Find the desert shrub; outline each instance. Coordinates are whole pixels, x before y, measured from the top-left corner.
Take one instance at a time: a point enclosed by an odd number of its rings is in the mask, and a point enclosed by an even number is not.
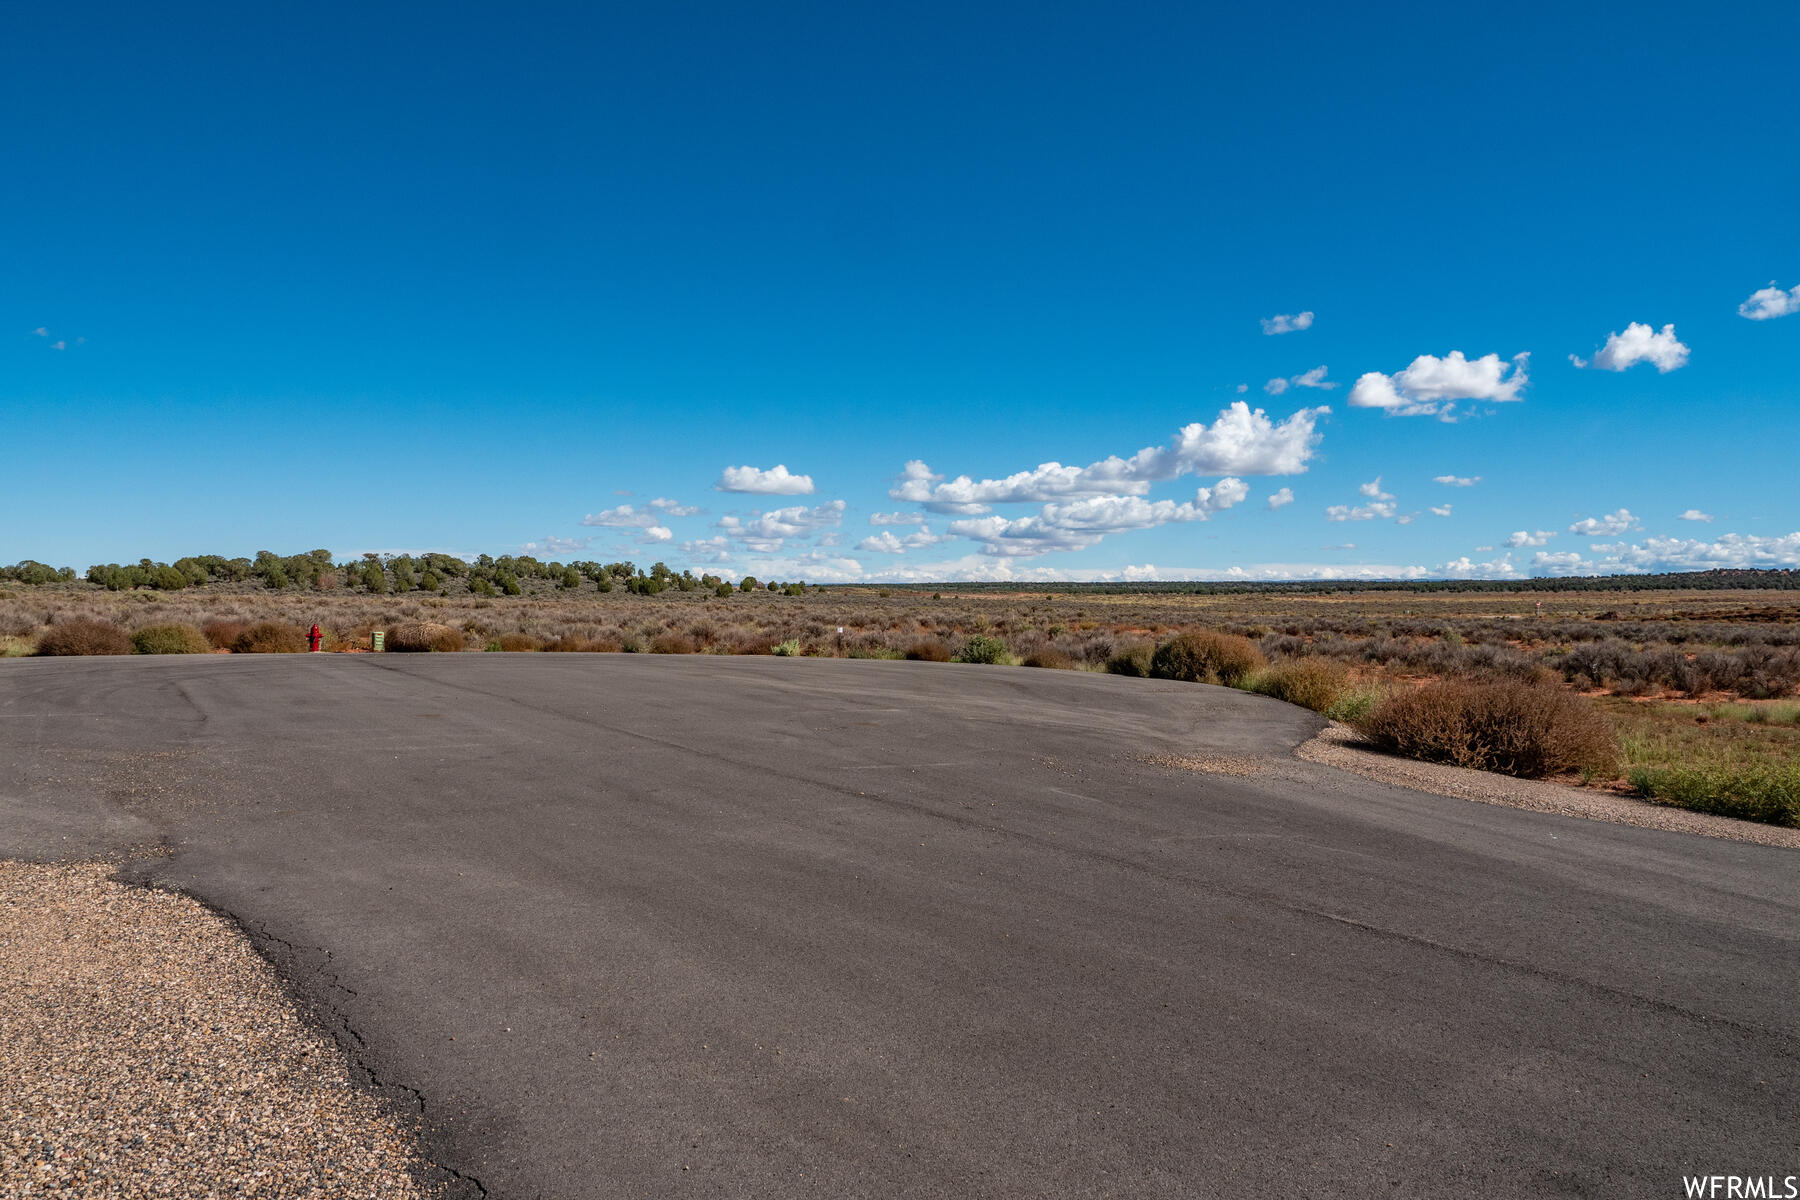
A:
[[[1437,681],[1420,688],[1394,692],[1375,704],[1356,726],[1376,745],[1407,756],[1531,778],[1572,771],[1610,775],[1616,768],[1619,749],[1608,719],[1587,700],[1554,686],[1509,680],[1482,681]]]
[[[1629,782],[1643,795],[1659,803],[1744,819],[1800,828],[1800,767],[1752,770],[1676,767],[1635,767],[1628,772]]]
[[[565,635],[542,645],[541,649],[546,652],[567,653],[571,652],[586,653],[619,653],[624,648],[619,640],[611,638],[591,638],[569,635]]]
[[[152,625],[136,630],[131,636],[133,651],[139,654],[188,654],[209,652],[213,647],[201,630],[189,624]]]
[[[1054,647],[1046,646],[1031,652],[1022,659],[1022,665],[1028,667],[1064,670],[1074,670],[1077,664],[1069,655]]]
[[[1365,686],[1347,691],[1322,712],[1328,719],[1355,726],[1362,722],[1384,694],[1374,686]]]
[[[202,633],[215,649],[231,649],[237,640],[249,627],[245,622],[220,619],[207,622],[202,627]]]
[[[802,655],[801,642],[797,639],[788,639],[777,644],[770,652],[775,655],[787,657],[798,656]]]
[[[1283,661],[1254,676],[1250,681],[1252,690],[1322,713],[1332,709],[1343,697],[1349,687],[1349,674],[1346,668],[1335,661],[1313,657],[1301,657]]]
[[[949,646],[940,638],[930,638],[914,642],[904,652],[905,659],[915,661],[948,662],[952,660],[952,653]]]
[[[1004,663],[1008,657],[1008,647],[1002,639],[984,635],[976,635],[969,638],[955,657],[956,662],[989,665]]]
[[[129,654],[133,652],[131,637],[124,629],[110,622],[88,618],[74,618],[51,625],[38,640],[36,654],[50,656],[72,656]]]
[[[1150,672],[1154,677],[1187,682],[1237,684],[1252,672],[1266,665],[1262,654],[1248,639],[1241,636],[1204,630],[1196,630],[1180,634],[1157,648],[1152,658]]]
[[[1104,662],[1107,673],[1136,677],[1146,677],[1150,675],[1155,648],[1148,642],[1135,642],[1119,648]]]
[[[259,622],[244,629],[233,642],[230,648],[237,653],[303,653],[309,650],[307,634],[297,626],[276,622]]]
[[[410,621],[401,624],[386,635],[385,646],[387,650],[398,652],[460,652],[466,648],[466,637],[461,630],[451,626],[423,621]]]
[[[672,632],[666,632],[656,636],[649,641],[649,652],[656,654],[693,654],[699,652],[699,646],[692,638],[684,634]]]
[[[522,633],[510,633],[499,636],[493,643],[493,647],[502,652],[528,652],[541,650],[544,644],[541,640],[531,635]]]
[[[730,653],[737,655],[758,655],[771,654],[781,640],[773,634],[758,633],[743,636],[734,641],[730,647]]]

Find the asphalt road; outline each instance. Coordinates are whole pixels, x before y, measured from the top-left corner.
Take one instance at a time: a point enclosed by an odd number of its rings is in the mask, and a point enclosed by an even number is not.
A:
[[[420,1096],[443,1158],[497,1197],[731,1196],[1680,1196],[1682,1174],[1800,1174],[1800,855],[1783,850],[1471,804],[1391,788],[1289,757],[1318,719],[1284,704],[1219,689],[1064,672],[887,662],[756,658],[471,654],[0,661],[0,855],[64,858],[161,841],[175,852],[137,865],[140,878],[190,892],[242,920],[377,1081]],[[1224,775],[1155,764],[1156,755],[1264,757],[1262,774]]]

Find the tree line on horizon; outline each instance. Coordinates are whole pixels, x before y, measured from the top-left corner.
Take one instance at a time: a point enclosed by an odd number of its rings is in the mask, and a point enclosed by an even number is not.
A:
[[[542,561],[531,555],[478,556],[471,561],[442,553],[386,555],[366,552],[360,559],[337,562],[328,550],[319,549],[285,557],[263,549],[253,558],[207,555],[187,556],[168,563],[143,558],[137,564],[99,563],[80,576],[72,567],[56,568],[30,558],[0,570],[0,580],[33,586],[84,581],[111,591],[149,590],[177,591],[214,584],[257,585],[270,590],[358,588],[372,594],[402,594],[415,591],[439,592],[451,581],[461,581],[473,595],[521,595],[528,581],[544,581],[556,589],[574,591],[589,583],[598,593],[619,589],[646,596],[669,590],[688,592],[706,590],[719,595],[764,590],[799,596],[808,588],[804,582],[763,582],[748,574],[735,584],[711,573],[695,576],[691,570],[676,571],[659,561],[646,570],[632,562]]]
[[[462,581],[473,595],[520,595],[528,581],[546,581],[557,590],[577,590],[590,583],[599,593],[620,589],[643,596],[668,590],[725,593],[765,590],[799,596],[810,587],[803,582],[776,583],[745,576],[736,585],[718,575],[676,571],[659,561],[646,570],[631,562],[543,561],[531,555],[476,556],[472,561],[441,553],[386,555],[365,552],[360,559],[337,562],[328,550],[284,556],[263,549],[252,558],[211,555],[188,556],[166,563],[145,558],[134,564],[96,564],[83,575],[70,566],[54,567],[30,558],[0,569],[0,581],[33,586],[86,582],[115,591],[146,589],[172,591],[217,584],[259,585],[271,590],[357,588],[376,594],[441,591],[448,581]],[[1800,590],[1800,568],[1717,568],[1704,571],[1491,580],[1152,581],[1124,583],[1012,582],[951,582],[869,585],[906,592],[951,587],[962,593],[996,592],[1182,594],[1413,592],[1545,592],[1687,590]]]

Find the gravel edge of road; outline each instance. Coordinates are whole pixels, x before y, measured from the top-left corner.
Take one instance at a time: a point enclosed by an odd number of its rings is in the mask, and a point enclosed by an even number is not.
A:
[[[1792,829],[1655,804],[1647,801],[1549,781],[1520,779],[1471,769],[1395,757],[1369,746],[1351,727],[1336,722],[1294,750],[1296,757],[1404,788],[1467,801],[1775,847],[1800,849],[1800,829]]]
[[[117,860],[46,864],[0,859],[0,1176],[25,1182],[17,1195],[139,1197],[179,1195],[441,1197],[457,1180],[427,1158],[425,1122],[358,1067],[354,1057],[235,920],[188,896],[122,881]]]

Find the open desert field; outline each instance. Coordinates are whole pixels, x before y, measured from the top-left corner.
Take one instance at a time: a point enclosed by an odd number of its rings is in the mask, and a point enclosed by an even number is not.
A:
[[[1345,722],[1365,721],[1381,699],[1437,681],[1498,680],[1574,698],[1606,726],[1603,745],[1524,773],[1558,775],[1588,787],[1777,824],[1800,825],[1800,590],[1590,587],[1579,589],[1318,588],[1194,589],[1059,588],[1025,592],[982,587],[742,589],[670,586],[650,595],[633,592],[626,576],[602,594],[586,576],[576,587],[552,586],[562,567],[523,577],[518,595],[474,595],[465,580],[445,580],[442,592],[370,592],[362,586],[269,589],[257,585],[112,591],[82,583],[0,589],[0,632],[10,653],[31,653],[60,625],[88,619],[113,629],[112,650],[131,650],[130,635],[174,627],[185,631],[168,649],[304,651],[306,631],[318,624],[326,651],[365,652],[379,629],[389,650],[748,655],[959,661],[1148,676],[1156,648],[1192,631],[1246,640],[1244,668],[1225,682],[1293,700]],[[1426,752],[1425,756],[1522,773],[1505,764]]]

